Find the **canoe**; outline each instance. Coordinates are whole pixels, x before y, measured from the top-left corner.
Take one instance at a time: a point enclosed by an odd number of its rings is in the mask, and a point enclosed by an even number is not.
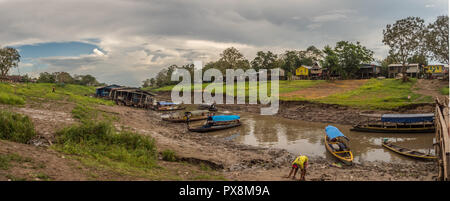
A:
[[[199,132],[201,133],[206,132],[210,132],[220,130],[236,127],[241,125],[241,123],[239,122],[237,123],[235,123],[223,125],[218,125],[207,127],[203,126],[194,128],[188,128],[189,131],[194,132]]]
[[[196,111],[191,111],[183,113],[184,114],[179,113],[167,114],[161,116],[162,120],[174,123],[181,123],[186,122],[188,118],[187,119],[186,115],[189,114],[189,121],[193,121],[206,120],[211,113],[209,111],[205,110],[194,110]]]
[[[426,133],[435,132],[434,119],[434,113],[426,113],[424,114],[360,114],[362,119],[367,118],[367,121],[363,121],[354,126],[349,130],[354,131],[365,132],[388,133]],[[375,121],[371,121],[370,119],[375,119]]]
[[[196,132],[208,132],[226,129],[236,127],[241,125],[240,120],[240,116],[236,115],[217,115],[213,116],[209,116],[205,124],[201,126],[193,128],[189,126],[189,121],[187,121],[187,126],[189,131]]]
[[[435,128],[434,126],[424,127],[423,126],[414,128],[415,127],[404,127],[386,126],[384,127],[376,125],[371,125],[365,126],[357,125],[352,128],[351,127],[350,131],[366,132],[385,133],[433,133],[435,132]]]
[[[342,138],[347,139],[336,127],[332,126],[328,126],[327,125],[326,130],[324,137],[325,146],[327,150],[331,154],[336,158],[342,162],[347,165],[351,165],[353,160],[353,155],[348,145],[347,145],[343,142]],[[335,139],[336,137],[337,141],[335,142],[331,140]],[[341,144],[341,146],[338,145]]]
[[[419,159],[436,159],[437,157],[432,155],[423,153],[418,151],[411,150],[411,149],[398,146],[393,144],[386,141],[382,141],[382,146],[390,150],[399,154],[414,158]]]

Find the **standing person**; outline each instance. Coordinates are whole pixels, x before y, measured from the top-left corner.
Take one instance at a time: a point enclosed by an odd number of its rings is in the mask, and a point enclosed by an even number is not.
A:
[[[292,163],[292,167],[291,170],[289,174],[286,178],[289,178],[293,172],[293,177],[291,178],[295,179],[295,176],[299,168],[300,168],[301,174],[299,181],[305,180],[306,173],[306,169],[308,164],[308,157],[303,155],[299,155]]]

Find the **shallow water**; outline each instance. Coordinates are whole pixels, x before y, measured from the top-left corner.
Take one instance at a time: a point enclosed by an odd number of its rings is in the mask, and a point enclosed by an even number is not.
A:
[[[297,155],[302,154],[314,157],[323,157],[332,160],[336,160],[327,151],[324,145],[324,140],[325,126],[332,125],[338,128],[350,139],[349,144],[354,156],[354,162],[359,163],[366,161],[382,161],[396,163],[406,163],[417,162],[417,160],[400,155],[386,149],[381,146],[382,139],[386,138],[398,145],[410,148],[427,153],[434,154],[433,141],[434,133],[405,134],[387,133],[376,133],[354,132],[348,130],[352,127],[348,125],[309,122],[298,120],[293,120],[272,116],[263,116],[255,114],[239,113],[241,117],[242,126],[230,129],[212,132],[206,134],[245,144],[267,147],[283,148],[292,153]],[[224,113],[233,114],[234,112],[225,111]]]

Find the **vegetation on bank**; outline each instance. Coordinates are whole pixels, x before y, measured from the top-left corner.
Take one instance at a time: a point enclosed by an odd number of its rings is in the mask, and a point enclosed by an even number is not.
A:
[[[418,79],[411,78],[409,82],[402,82],[401,80],[391,79],[377,79],[373,78],[359,88],[344,93],[334,94],[330,90],[330,95],[326,97],[317,99],[307,99],[302,96],[297,96],[293,95],[288,97],[280,97],[280,100],[289,101],[307,101],[324,103],[329,104],[335,104],[355,107],[367,109],[391,109],[409,104],[424,103],[430,103],[433,101],[431,96],[424,96],[413,92],[412,89],[417,80]],[[299,80],[287,81],[283,80],[279,82],[279,95],[291,92],[310,88],[325,82],[324,80]],[[154,89],[154,91],[163,92],[171,91],[174,87],[176,85],[172,85]],[[248,96],[248,92],[251,88],[248,82],[245,82],[245,95]],[[208,86],[213,88],[213,85],[209,83],[203,83],[202,89],[205,90]],[[234,93],[235,97],[240,89],[235,83],[234,88]],[[223,93],[226,94],[226,87],[223,85]],[[269,81],[268,85],[269,95],[271,86]],[[440,91],[445,94],[445,87]],[[257,89],[260,90],[258,82]],[[446,89],[448,95],[448,86]],[[191,87],[193,90],[194,86]]]
[[[66,101],[78,103],[83,104],[92,104],[113,105],[112,101],[91,97],[91,95],[95,94],[95,87],[91,86],[87,86],[67,84],[38,83],[26,83],[18,84],[0,83],[0,103],[4,104],[15,105],[24,105],[27,101],[36,102],[61,101]],[[53,88],[55,88],[55,92],[53,92]]]
[[[449,86],[445,86],[445,87],[440,88],[440,93],[443,95],[449,95]]]
[[[412,79],[408,82],[402,82],[401,80],[391,79],[385,79],[381,80],[377,79],[370,79],[368,82],[357,89],[345,93],[332,95],[318,100],[318,102],[330,104],[336,104],[367,109],[393,109],[402,106],[419,103],[430,103],[433,101],[431,96],[425,96],[418,94],[412,92],[412,87],[417,81],[417,79]]]
[[[139,134],[127,131],[117,131],[112,124],[105,122],[101,122],[97,123],[93,122],[85,122],[79,125],[74,125],[63,129],[57,132],[56,135],[57,142],[56,149],[68,154],[86,157],[97,161],[102,164],[106,164],[110,166],[115,166],[119,167],[128,166],[140,168],[144,167],[147,168],[156,167],[157,154],[154,139],[140,135]]]
[[[36,136],[36,131],[35,133],[34,125],[28,116],[23,115],[6,111],[0,111],[0,139],[16,142],[22,143],[26,143],[30,140]]]

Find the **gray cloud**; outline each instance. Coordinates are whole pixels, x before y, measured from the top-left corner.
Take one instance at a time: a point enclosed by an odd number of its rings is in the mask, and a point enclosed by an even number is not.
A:
[[[377,57],[384,57],[388,48],[381,43],[382,31],[387,24],[408,16],[419,16],[428,21],[434,20],[436,16],[448,13],[448,2],[443,0],[404,0],[392,1],[388,0],[376,1],[345,0],[337,1],[313,0],[250,1],[232,0],[223,1],[181,0],[176,1],[158,0],[88,0],[2,0],[0,4],[0,45],[30,44],[41,42],[70,41],[83,41],[95,44],[107,55],[104,59],[86,55],[75,58],[43,58],[39,61],[54,69],[62,69],[76,71],[96,72],[107,81],[123,80],[134,85],[140,84],[141,79],[152,76],[160,69],[171,64],[179,65],[199,59],[205,62],[216,59],[222,50],[232,45],[237,47],[251,60],[257,50],[270,50],[279,53],[287,49],[303,49],[310,45],[314,45],[320,48],[328,44],[333,45],[340,40],[360,41],[369,48],[375,51]]]

